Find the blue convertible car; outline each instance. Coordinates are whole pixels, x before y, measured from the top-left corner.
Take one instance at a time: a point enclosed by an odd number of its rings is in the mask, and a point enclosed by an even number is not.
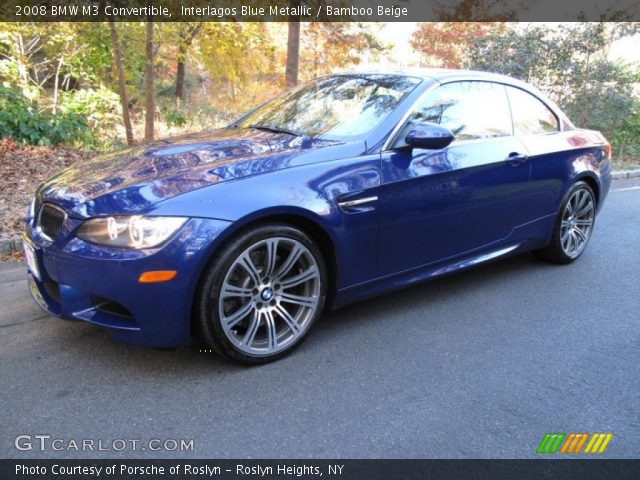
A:
[[[469,71],[428,70],[417,73],[346,73],[313,80],[258,107],[227,128],[139,146],[101,156],[61,172],[39,187],[28,214],[25,240],[29,287],[36,302],[50,314],[103,326],[121,341],[169,349],[189,342],[193,335],[226,357],[254,365],[286,355],[305,338],[325,307],[335,308],[370,296],[529,249],[557,263],[570,263],[583,253],[610,185],[610,146],[600,133],[578,128],[551,102],[530,86],[505,76]]]

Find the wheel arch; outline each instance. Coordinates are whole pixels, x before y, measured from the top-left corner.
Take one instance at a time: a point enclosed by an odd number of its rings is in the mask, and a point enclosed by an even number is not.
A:
[[[270,210],[260,211],[238,220],[226,231],[223,236],[207,254],[197,275],[191,295],[191,310],[193,319],[196,306],[196,299],[203,277],[209,266],[215,260],[217,252],[239,235],[248,230],[262,225],[271,224],[288,225],[299,229],[309,236],[318,246],[322,253],[327,270],[328,282],[326,305],[331,308],[335,295],[336,287],[339,277],[339,264],[334,240],[325,227],[321,225],[321,221],[317,215],[303,209],[295,209],[274,211]]]
[[[576,178],[574,183],[580,181],[584,181],[590,187],[594,194],[596,204],[596,208],[599,208],[600,204],[600,200],[601,190],[600,183],[594,174],[589,172],[585,172]]]

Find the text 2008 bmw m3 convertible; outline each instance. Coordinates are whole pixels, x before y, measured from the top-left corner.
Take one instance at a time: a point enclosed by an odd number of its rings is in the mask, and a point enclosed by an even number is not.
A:
[[[528,85],[504,76],[477,72],[429,70],[418,73],[349,73],[317,79],[273,99],[220,130],[142,145],[102,156],[59,173],[39,187],[28,213],[25,244],[30,290],[39,305],[53,315],[105,326],[118,340],[156,347],[175,347],[189,342],[193,334],[224,356],[247,363],[262,363],[286,355],[303,340],[325,307],[334,307],[529,249],[557,263],[570,263],[582,254],[592,233],[595,217],[610,187],[610,146],[600,133],[576,128],[558,108]]]

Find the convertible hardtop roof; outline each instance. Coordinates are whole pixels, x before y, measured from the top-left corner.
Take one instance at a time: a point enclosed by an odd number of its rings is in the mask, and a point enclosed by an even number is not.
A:
[[[536,87],[514,78],[504,75],[495,73],[471,70],[436,68],[421,68],[419,69],[392,69],[370,70],[357,70],[337,72],[335,75],[355,75],[363,77],[369,76],[373,77],[383,75],[412,77],[424,80],[440,82],[444,83],[448,81],[461,80],[482,80],[506,84],[523,89],[533,94],[549,106],[562,120],[563,129],[570,129],[574,128],[573,124],[557,105],[547,97]]]
[[[471,70],[436,68],[422,68],[418,69],[395,69],[342,71],[335,74],[338,75],[358,75],[363,76],[392,75],[414,77],[439,81],[445,81],[451,79],[460,79],[467,78],[472,79],[493,81],[525,86],[523,82],[505,75],[495,73]]]

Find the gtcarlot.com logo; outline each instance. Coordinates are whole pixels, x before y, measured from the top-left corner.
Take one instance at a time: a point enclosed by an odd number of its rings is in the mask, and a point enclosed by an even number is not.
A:
[[[567,454],[600,454],[604,453],[610,442],[613,437],[613,433],[550,433],[546,433],[539,445],[537,449],[537,453],[542,454],[552,454],[556,453]]]
[[[14,445],[17,450],[24,451],[91,451],[98,452],[103,451],[107,452],[116,451],[194,451],[194,439],[152,438],[147,440],[128,438],[118,438],[110,440],[85,438],[80,439],[70,438],[57,438],[47,434],[33,435],[22,434],[15,437]]]

